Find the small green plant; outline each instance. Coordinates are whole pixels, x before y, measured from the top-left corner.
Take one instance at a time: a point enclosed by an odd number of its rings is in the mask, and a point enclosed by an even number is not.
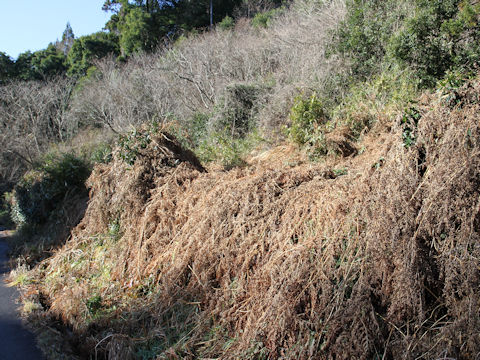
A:
[[[277,9],[273,9],[263,12],[257,13],[254,17],[251,22],[252,26],[256,28],[265,28],[269,27],[273,20],[275,18],[284,11],[283,10],[282,8],[275,8]]]
[[[333,172],[337,178],[338,177],[343,176],[348,174],[348,169],[346,168],[339,168],[337,169],[333,169]]]
[[[162,325],[162,336],[158,336],[154,338],[145,338],[137,343],[135,347],[135,358],[142,359],[168,359],[172,358],[172,354],[179,358],[186,358],[186,350],[188,342],[191,338],[192,328],[193,330],[195,316],[198,312],[198,306],[182,302],[177,302],[161,315]],[[138,338],[142,339],[143,334],[139,328]]]
[[[210,117],[208,114],[198,112],[193,114],[193,116],[188,120],[186,125],[187,129],[186,128],[192,147],[194,148],[198,147],[204,138],[205,139],[207,136],[207,130],[208,124]]]
[[[113,157],[112,154],[112,148],[110,144],[106,143],[101,143],[94,147],[96,148],[91,150],[90,159],[91,163],[101,163],[106,164],[112,161]]]
[[[227,15],[227,16],[223,18],[223,19],[217,26],[222,30],[226,31],[231,29],[235,26],[235,22],[233,18]]]
[[[89,312],[94,318],[100,310],[102,309],[102,298],[100,295],[96,295],[91,297],[86,300],[86,305]]]
[[[225,169],[230,169],[235,167],[242,166],[246,164],[244,157],[256,146],[263,141],[256,131],[252,131],[243,138],[235,138],[224,132],[215,132],[206,137],[194,152],[202,162],[209,162],[216,161],[222,164]]]
[[[121,219],[117,218],[113,220],[108,224],[108,235],[114,240],[118,240],[121,236],[121,231],[120,220]]]
[[[309,143],[312,145],[318,141],[318,133],[321,131],[320,126],[325,124],[327,120],[322,100],[315,93],[308,97],[298,96],[295,98],[293,107],[291,108],[290,117],[291,125],[286,131],[290,140],[297,144],[302,145]]]
[[[160,128],[160,124],[154,120],[147,129],[134,129],[125,135],[120,136],[118,143],[120,150],[120,158],[130,165],[133,165],[138,156],[142,150],[147,148],[147,147],[151,142],[155,134],[157,134]]]
[[[269,351],[267,347],[265,346],[263,342],[254,340],[256,341],[252,341],[250,348],[248,348],[244,354],[245,358],[251,359],[264,360],[268,359],[269,357]]]
[[[447,71],[444,78],[438,81],[436,88],[441,97],[442,102],[446,105],[452,108],[459,104],[461,100],[457,91],[467,80],[470,76],[466,75],[462,72],[458,70],[454,71]]]
[[[17,226],[40,224],[44,223],[59,204],[66,196],[86,192],[85,181],[90,174],[91,168],[87,161],[72,154],[68,153],[66,154],[49,154],[36,164],[36,169],[25,174],[21,181],[16,185],[10,201],[12,212],[12,218]]]
[[[403,126],[403,134],[402,132],[403,143],[406,148],[408,148],[415,144],[416,140],[415,130],[421,117],[421,115],[417,108],[412,106],[405,110],[404,114],[403,114],[401,122]]]
[[[366,80],[355,83],[350,86],[346,95],[342,102],[331,111],[332,122],[338,125],[346,126],[351,130],[351,134],[352,139],[358,139],[364,134],[370,130],[379,118],[379,115],[384,116],[392,116],[405,107],[410,101],[418,96],[418,81],[411,71],[403,69],[399,66],[386,65],[379,73],[371,76]]]
[[[32,283],[32,279],[29,266],[25,264],[21,264],[16,268],[12,271],[10,275],[11,281],[8,286],[24,286],[29,284]]]
[[[384,165],[385,161],[384,157],[380,157],[378,161],[373,164],[372,167],[374,169],[378,169]]]

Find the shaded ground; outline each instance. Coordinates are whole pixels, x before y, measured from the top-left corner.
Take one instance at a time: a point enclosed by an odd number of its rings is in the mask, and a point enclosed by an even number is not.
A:
[[[27,359],[32,360],[43,359],[40,351],[35,345],[35,341],[33,335],[23,327],[17,311],[18,305],[15,300],[18,298],[18,293],[15,288],[6,286],[5,280],[8,272],[8,259],[6,255],[8,246],[4,240],[6,233],[0,230],[0,275],[1,279],[0,284],[0,348],[2,360]]]

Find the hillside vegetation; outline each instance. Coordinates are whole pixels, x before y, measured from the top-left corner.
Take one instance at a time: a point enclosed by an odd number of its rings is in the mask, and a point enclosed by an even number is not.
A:
[[[418,358],[438,358],[444,354],[467,360],[479,352],[478,288],[479,135],[478,120],[480,84],[476,81],[459,90],[454,107],[438,95],[425,96],[417,108],[421,118],[409,127],[415,142],[405,147],[406,128],[399,117],[388,124],[377,125],[362,143],[364,154],[344,159],[332,159],[322,164],[303,163],[286,148],[275,148],[241,169],[205,172],[191,152],[185,152],[168,132],[158,131],[130,166],[122,157],[122,147],[115,150],[111,164],[97,166],[89,180],[91,198],[86,214],[66,245],[27,274],[24,282],[31,301],[40,301],[49,318],[60,319],[74,331],[71,341],[87,353],[105,354],[109,358],[256,358]]]
[[[64,76],[31,82],[15,81],[0,86],[0,108],[2,157],[3,217],[9,212],[19,231],[12,241],[19,265],[10,278],[21,288],[25,315],[37,331],[39,342],[48,358],[169,359],[475,359],[480,353],[480,221],[480,125],[480,82],[478,77],[480,5],[473,1],[331,1],[297,0],[280,7],[259,5],[254,15],[237,8],[237,18],[226,17],[209,31],[186,33],[158,51],[133,51],[120,60],[112,57],[99,60],[80,78]]]

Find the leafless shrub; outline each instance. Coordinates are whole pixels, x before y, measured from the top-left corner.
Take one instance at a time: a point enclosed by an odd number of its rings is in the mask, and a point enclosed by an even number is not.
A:
[[[0,161],[1,181],[15,181],[26,168],[30,167],[38,155],[42,154],[52,142],[64,141],[72,137],[78,126],[76,119],[69,114],[69,105],[74,83],[72,79],[59,78],[44,82],[16,82],[0,87],[0,126],[2,130],[0,137],[1,156]]]
[[[75,116],[94,123],[103,124],[119,132],[130,126],[156,119],[160,120],[173,118],[184,122],[196,112],[212,113],[223,97],[228,86],[234,83],[254,83],[268,86],[272,90],[264,94],[266,105],[259,115],[265,128],[274,129],[284,120],[293,94],[303,89],[321,87],[328,76],[341,67],[338,59],[326,60],[324,53],[324,44],[329,32],[345,14],[343,1],[337,0],[323,3],[301,0],[273,24],[270,28],[263,30],[255,29],[240,20],[234,31],[213,31],[179,40],[171,49],[160,51],[154,55],[137,54],[125,66],[118,66],[112,59],[97,64],[98,74],[84,83],[83,88],[76,96],[72,108]]]
[[[277,130],[281,124],[285,122],[294,97],[300,92],[307,91],[323,91],[330,78],[347,69],[340,58],[334,57],[327,58],[325,52],[325,45],[329,38],[329,33],[344,17],[346,10],[343,0],[335,0],[324,2],[304,0],[295,2],[291,9],[274,22],[271,29],[266,30],[273,52],[277,55],[278,67],[274,75],[275,85],[267,106],[259,116],[262,126],[272,131]]]

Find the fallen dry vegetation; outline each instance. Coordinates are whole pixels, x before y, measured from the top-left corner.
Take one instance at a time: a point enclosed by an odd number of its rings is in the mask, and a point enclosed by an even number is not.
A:
[[[388,123],[381,121],[357,145],[358,155],[345,158],[330,158],[322,163],[306,163],[284,147],[256,157],[247,167],[224,171],[205,171],[191,154],[182,150],[170,135],[160,132],[149,145],[138,153],[132,166],[125,163],[118,148],[111,164],[97,165],[90,179],[90,202],[85,216],[63,248],[28,272],[24,298],[41,302],[43,309],[30,313],[50,336],[59,320],[70,329],[70,344],[80,355],[111,359],[146,358],[298,359],[317,358],[397,359],[440,358],[475,359],[480,353],[480,212],[480,142],[479,111],[480,81],[468,84],[448,98],[436,94],[424,96],[416,108]]]

